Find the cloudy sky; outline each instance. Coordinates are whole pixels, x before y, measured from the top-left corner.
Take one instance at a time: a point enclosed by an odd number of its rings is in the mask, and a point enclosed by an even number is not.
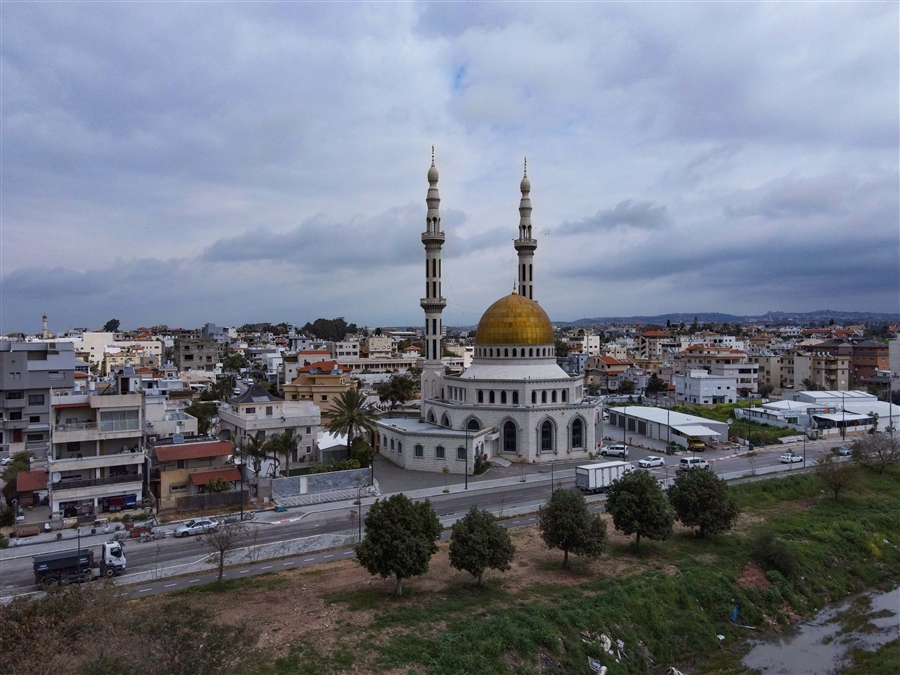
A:
[[[527,156],[537,238],[535,296],[556,322],[596,316],[712,311],[752,313],[825,309],[900,312],[900,232],[898,210],[898,3],[263,3],[67,2],[1,4],[2,32],[2,227],[0,241],[0,332],[37,332],[45,312],[55,333],[78,325],[96,329],[113,316],[127,329],[161,323],[184,327],[264,321],[297,323],[338,315],[370,327],[422,323],[424,203],[432,143],[436,149],[443,222],[445,323],[474,325],[489,304],[513,288],[522,159]]]

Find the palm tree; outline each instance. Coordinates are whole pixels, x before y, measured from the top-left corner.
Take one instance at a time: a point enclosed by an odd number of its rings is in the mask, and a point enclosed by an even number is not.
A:
[[[271,453],[278,463],[280,469],[280,461],[279,457],[283,458],[288,470],[290,469],[290,464],[293,453],[296,448],[297,442],[294,429],[288,429],[283,432],[274,436],[270,437],[266,444],[268,452]]]
[[[249,459],[255,475],[255,482],[257,485],[262,466],[262,461],[268,457],[267,439],[258,431],[255,435],[248,436],[245,442],[239,449],[239,453],[245,462]]]
[[[332,413],[332,418],[327,427],[330,432],[336,434],[346,434],[348,448],[351,444],[355,434],[363,432],[373,433],[375,429],[376,412],[366,407],[366,397],[358,390],[347,390],[337,398]]]

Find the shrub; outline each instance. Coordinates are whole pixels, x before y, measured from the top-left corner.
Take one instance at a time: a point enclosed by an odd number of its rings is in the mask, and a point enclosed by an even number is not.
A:
[[[785,579],[790,579],[797,575],[799,567],[797,556],[791,548],[783,541],[775,538],[772,533],[765,533],[754,539],[751,545],[751,557],[767,571],[775,571],[781,574]]]

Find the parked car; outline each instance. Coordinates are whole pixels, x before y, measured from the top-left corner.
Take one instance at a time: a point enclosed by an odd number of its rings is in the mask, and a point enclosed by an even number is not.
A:
[[[218,529],[218,522],[213,519],[203,518],[205,519],[198,519],[190,520],[178,526],[174,532],[174,537],[186,537],[192,535],[203,534]]]
[[[642,468],[646,468],[658,466],[665,466],[665,462],[663,458],[658,456],[648,456],[638,461],[638,465]]]
[[[710,469],[709,461],[701,458],[680,458],[679,465],[677,471],[680,472],[695,469]]]
[[[803,462],[803,457],[799,455],[796,455],[791,452],[786,452],[779,456],[779,461],[782,463],[792,463]]]
[[[601,447],[601,456],[618,456],[622,458],[628,457],[629,453],[629,450],[626,444],[612,444],[612,445]]]
[[[0,466],[7,466],[11,465],[13,461],[13,457],[7,457],[0,460]]]

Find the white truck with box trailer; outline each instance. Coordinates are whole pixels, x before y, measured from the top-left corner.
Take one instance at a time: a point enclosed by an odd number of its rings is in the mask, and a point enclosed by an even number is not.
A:
[[[591,494],[608,490],[612,483],[634,468],[629,462],[621,461],[611,461],[587,465],[577,466],[575,472],[577,488],[586,493]]]

